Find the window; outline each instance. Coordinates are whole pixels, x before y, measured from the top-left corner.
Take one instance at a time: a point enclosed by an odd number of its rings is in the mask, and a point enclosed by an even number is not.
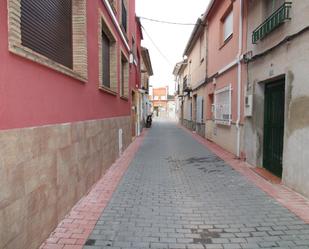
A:
[[[21,0],[21,38],[23,46],[27,47],[40,54],[67,67],[72,68],[72,4],[71,0],[57,0],[45,1]]]
[[[272,14],[284,4],[285,0],[264,0],[266,11],[265,10],[266,15],[265,18],[269,17]]]
[[[196,118],[196,122],[199,123],[203,123],[204,121],[204,100],[203,96],[197,96],[196,103],[197,103]]]
[[[223,40],[226,41],[233,33],[233,11],[230,11],[223,20]]]
[[[159,96],[154,96],[154,100],[159,100]]]
[[[126,2],[125,0],[121,0],[121,23],[123,28],[126,33],[127,31],[127,15]]]
[[[202,33],[199,39],[199,50],[200,58],[200,62],[201,64],[204,60],[205,52],[205,44],[204,33]]]
[[[122,53],[121,58],[121,96],[124,97],[128,98],[129,92],[129,66],[128,59]]]
[[[167,100],[166,96],[161,96],[161,100]]]
[[[132,37],[132,50],[134,57],[135,61],[137,58],[137,50],[136,43],[134,37]]]
[[[230,85],[215,92],[215,97],[214,95],[215,101],[214,105],[215,119],[215,123],[225,125],[230,125],[231,123],[231,98],[232,90],[231,85]]]
[[[103,75],[102,84],[106,87],[110,88],[110,45],[111,43],[108,37],[102,29],[102,69]]]
[[[83,81],[87,81],[87,50],[86,23],[86,0],[74,0],[74,5],[72,0],[54,0],[46,1],[24,0],[8,0],[9,34],[9,49],[11,52],[71,76]]]
[[[117,49],[116,40],[114,35],[111,30],[108,26],[104,19],[103,15],[101,13],[100,20],[100,27],[101,33],[99,33],[99,62],[100,68],[99,75],[100,89],[105,90],[111,93],[117,94],[118,90],[118,86],[117,65]]]
[[[114,12],[115,13],[116,13],[117,5],[116,6],[116,1],[114,0],[109,0],[109,2]]]

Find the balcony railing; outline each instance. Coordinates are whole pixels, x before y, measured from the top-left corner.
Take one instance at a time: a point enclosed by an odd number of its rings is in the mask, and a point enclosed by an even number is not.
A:
[[[290,16],[290,8],[292,7],[292,3],[290,2],[286,2],[269,17],[257,28],[253,31],[252,38],[252,43],[255,44],[260,40],[270,33],[276,28],[286,21],[291,19]]]

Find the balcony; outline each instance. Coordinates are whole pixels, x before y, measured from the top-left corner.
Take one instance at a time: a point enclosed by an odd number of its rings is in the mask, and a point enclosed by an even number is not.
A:
[[[183,91],[188,93],[192,91],[190,84],[190,77],[188,78],[186,77],[188,76],[184,77],[183,82]]]
[[[253,31],[252,38],[252,43],[255,44],[260,40],[262,39],[287,20],[290,20],[290,8],[292,7],[292,3],[290,2],[286,2],[269,17],[257,28]]]

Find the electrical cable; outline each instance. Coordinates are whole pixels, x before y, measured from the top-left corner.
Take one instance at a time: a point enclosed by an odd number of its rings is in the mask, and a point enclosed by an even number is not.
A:
[[[158,51],[163,58],[165,59],[168,64],[173,65],[173,63],[171,63],[171,61],[167,58],[166,54],[165,56],[164,54],[155,43],[154,41],[146,30],[142,24],[141,26],[145,33],[148,37],[154,46]]]
[[[139,18],[144,20],[149,21],[160,23],[174,25],[192,26],[195,26],[199,24],[187,23],[174,22],[161,20],[151,18],[143,17],[139,17]]]

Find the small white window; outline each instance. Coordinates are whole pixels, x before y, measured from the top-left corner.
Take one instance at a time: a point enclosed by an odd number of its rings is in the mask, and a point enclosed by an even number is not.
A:
[[[223,22],[223,29],[224,41],[226,41],[233,33],[233,11],[231,11],[225,18]]]
[[[166,100],[167,99],[166,96],[161,96],[161,100]]]
[[[159,96],[154,96],[154,100],[159,100]]]
[[[228,86],[219,90],[215,92],[215,100],[214,109],[215,123],[218,124],[227,125],[231,125],[231,121],[232,115],[231,110],[231,106],[232,90],[231,85]]]

